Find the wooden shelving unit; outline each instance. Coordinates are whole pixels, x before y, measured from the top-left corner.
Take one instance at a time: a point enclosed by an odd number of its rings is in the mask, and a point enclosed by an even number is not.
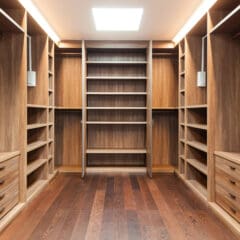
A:
[[[82,150],[83,154],[82,160],[83,172],[83,177],[85,173],[85,168],[111,166],[111,167],[122,166],[148,166],[149,175],[151,175],[151,140],[149,139],[151,128],[151,102],[148,97],[151,93],[151,43],[145,42],[142,46],[130,48],[127,42],[124,46],[116,44],[116,48],[108,48],[107,43],[102,47],[101,42],[95,43],[93,48],[91,42],[84,42],[83,51],[83,118],[82,122],[83,136],[83,146]]]
[[[82,140],[81,136],[82,132],[81,122],[82,118],[82,54],[81,41],[79,41],[78,47],[63,49],[56,47],[55,52],[55,79],[56,77],[55,86],[55,145],[59,147],[55,151],[55,164],[60,172],[72,172],[73,170],[79,172],[81,171],[81,152]]]

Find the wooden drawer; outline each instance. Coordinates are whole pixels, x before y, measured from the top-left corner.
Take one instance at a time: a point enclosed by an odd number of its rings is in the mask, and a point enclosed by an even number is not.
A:
[[[0,195],[0,218],[1,218],[9,212],[19,201],[19,183],[17,179],[11,183]]]
[[[216,169],[218,169],[224,172],[236,180],[240,181],[240,165],[237,164],[233,162],[217,156],[215,156],[216,165]]]
[[[216,186],[216,203],[218,204],[224,209],[234,218],[239,222],[240,222],[240,200],[239,196],[235,195],[234,194],[234,193],[228,191],[221,186],[217,185]]]
[[[3,162],[0,162],[0,178],[1,178],[12,173],[13,172],[18,171],[19,157],[18,156],[11,159],[7,160]]]

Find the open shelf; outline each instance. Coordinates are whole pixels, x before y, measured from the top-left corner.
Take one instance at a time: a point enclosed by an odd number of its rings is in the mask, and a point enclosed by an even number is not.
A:
[[[30,152],[42,147],[46,145],[47,143],[47,141],[37,141],[32,143],[31,143],[27,145],[27,152]]]
[[[31,174],[31,173],[43,165],[49,160],[47,159],[39,159],[34,161],[30,164],[28,164],[27,169],[27,175]]]
[[[207,188],[198,182],[199,181],[193,180],[188,180],[188,181],[193,188],[197,191],[206,199],[207,197]]]
[[[199,129],[203,130],[207,130],[207,125],[203,124],[186,124],[187,127]]]
[[[122,65],[127,64],[125,65],[131,64],[135,65],[136,64],[142,64],[140,65],[145,64],[147,64],[147,61],[86,61],[87,64],[117,64]]]
[[[88,92],[85,94],[90,95],[147,95],[147,93],[145,92]]]
[[[30,130],[39,128],[43,128],[47,126],[47,124],[40,124],[37,123],[33,124],[28,124],[27,126],[27,130]]]
[[[91,110],[145,110],[148,108],[146,107],[86,107],[86,109]]]
[[[145,149],[87,149],[86,153],[89,154],[146,154],[147,152],[147,150]]]
[[[24,29],[11,17],[2,9],[0,7],[0,32],[9,32],[20,33],[24,33]]]
[[[31,104],[27,104],[27,107],[30,108],[39,108],[46,109],[49,107],[47,105],[43,105]]]
[[[196,159],[187,159],[187,162],[201,172],[206,175],[207,175],[207,166],[204,164],[200,162]]]
[[[146,122],[130,122],[132,121],[127,122],[121,121],[122,122],[112,121],[87,121],[86,124],[91,125],[102,125],[100,124],[105,125],[144,125],[148,123]]]
[[[207,145],[203,143],[196,141],[187,141],[186,143],[190,146],[199,150],[204,151],[202,152],[207,152]]]
[[[207,108],[207,104],[203,104],[201,105],[196,105],[186,106],[187,109],[196,109]]]
[[[10,159],[19,155],[20,155],[20,151],[14,151],[12,152],[0,152],[0,162],[2,162],[6,160]]]
[[[107,80],[111,79],[112,80],[145,80],[148,78],[145,76],[89,76],[85,78],[88,79],[92,79]]]
[[[32,197],[33,197],[44,188],[47,183],[47,180],[38,180],[28,188],[27,193],[27,197],[29,201]]]

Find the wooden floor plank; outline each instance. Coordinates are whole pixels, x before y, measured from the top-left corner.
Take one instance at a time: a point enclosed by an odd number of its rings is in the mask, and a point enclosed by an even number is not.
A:
[[[31,202],[0,235],[0,240],[13,240],[17,239],[26,240],[37,240],[41,239],[50,240],[77,240],[81,239],[108,240],[160,240],[211,240],[215,239],[222,240],[238,240],[219,220],[198,197],[175,176],[166,174],[156,175],[151,179],[146,176],[136,175],[88,175],[85,179],[81,179],[79,174],[59,174],[44,190],[40,195]]]

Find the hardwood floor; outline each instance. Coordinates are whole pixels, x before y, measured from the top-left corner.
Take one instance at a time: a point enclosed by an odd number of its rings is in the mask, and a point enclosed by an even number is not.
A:
[[[62,174],[57,176],[41,194],[34,200],[29,205],[8,227],[0,236],[0,240],[11,240],[15,239],[24,240],[38,240],[43,239],[56,240],[83,240],[81,239],[95,240],[99,239],[104,240],[122,240],[126,239],[133,240],[148,239],[155,240],[233,240],[237,240],[200,200],[174,175],[157,175],[150,179],[145,176],[131,175],[111,176],[94,175],[88,176],[83,180],[78,175],[72,175]]]

